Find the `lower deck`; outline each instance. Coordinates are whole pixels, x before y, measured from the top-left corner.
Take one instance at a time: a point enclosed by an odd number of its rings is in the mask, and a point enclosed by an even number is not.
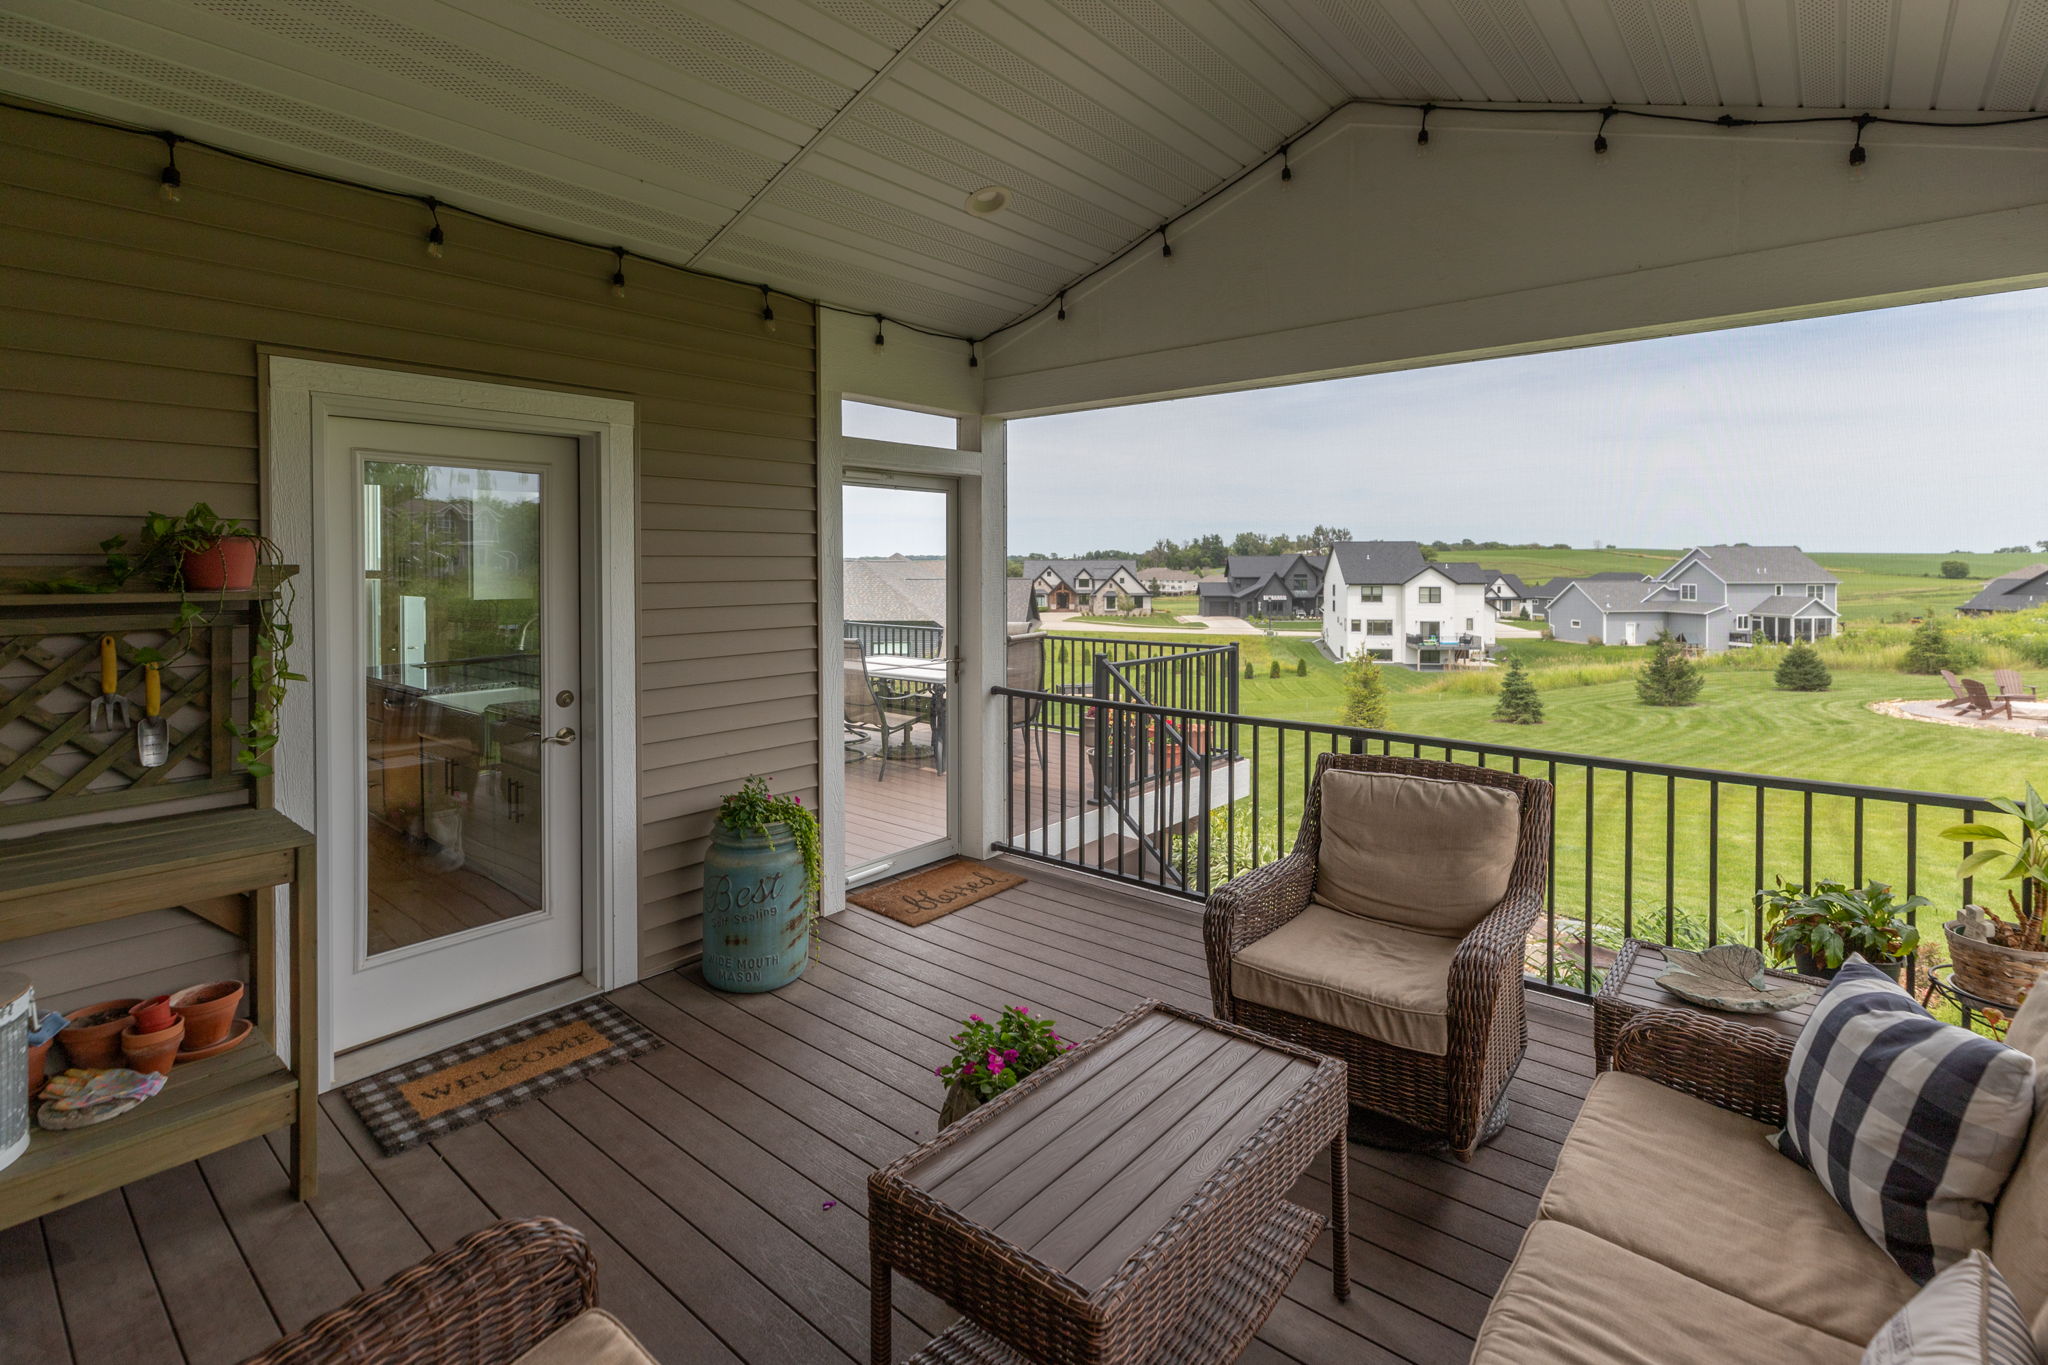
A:
[[[612,996],[668,1045],[399,1157],[384,1157],[337,1094],[324,1098],[320,1199],[302,1207],[285,1190],[283,1135],[244,1144],[0,1233],[0,1338],[13,1362],[233,1362],[463,1235],[499,1218],[547,1213],[584,1231],[597,1253],[600,1297],[662,1361],[798,1365],[867,1360],[866,1174],[933,1134],[941,1091],[933,1074],[958,1019],[1008,1003],[1027,1004],[1083,1037],[1147,996],[1208,1012],[1196,909],[1020,861],[1027,883],[914,930],[854,908],[828,924],[824,956],[797,985],[765,997],[713,994],[689,969],[652,978]],[[1511,1089],[1511,1124],[1471,1162],[1351,1147],[1353,1298],[1340,1305],[1329,1292],[1327,1232],[1243,1360],[1254,1362],[1461,1362],[1520,1239],[1593,1072],[1589,1014],[1581,1007],[1531,995],[1529,1055]],[[895,1343],[905,1357],[954,1317],[942,1304],[898,1280]],[[1322,1158],[1294,1196],[1307,1207],[1328,1207]]]

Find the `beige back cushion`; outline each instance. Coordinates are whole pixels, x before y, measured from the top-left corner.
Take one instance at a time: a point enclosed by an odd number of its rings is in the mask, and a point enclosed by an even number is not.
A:
[[[2036,1349],[2048,1355],[2048,987],[2036,987],[2013,1020],[2005,1041],[2034,1058],[2037,1065],[2035,1117],[2027,1142],[1994,1210],[1990,1255],[2033,1325]]]
[[[1315,898],[1336,909],[1430,933],[1462,938],[1502,900],[1519,845],[1519,797],[1507,788],[1393,774],[1332,769],[1321,778],[1321,823]]]

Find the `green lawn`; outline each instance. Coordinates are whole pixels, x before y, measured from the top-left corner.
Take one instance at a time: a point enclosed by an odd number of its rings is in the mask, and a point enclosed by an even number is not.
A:
[[[1104,624],[1166,630],[1191,631],[1203,631],[1209,628],[1201,622],[1183,621],[1169,611],[1151,611],[1144,614],[1090,614],[1076,615],[1067,619],[1067,628],[1083,624]]]

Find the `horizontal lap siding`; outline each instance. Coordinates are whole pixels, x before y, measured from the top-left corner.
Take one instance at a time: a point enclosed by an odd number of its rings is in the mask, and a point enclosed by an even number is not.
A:
[[[808,796],[817,784],[815,372],[811,310],[778,297],[775,332],[763,328],[755,291],[630,262],[627,300],[609,298],[610,254],[444,213],[448,250],[439,262],[425,256],[426,213],[417,205],[183,148],[184,202],[169,207],[154,194],[162,148],[152,140],[6,110],[0,123],[0,567],[88,562],[102,537],[132,533],[142,514],[206,501],[225,514],[255,518],[259,504],[259,347],[634,399],[640,446],[641,966],[646,975],[684,960],[698,944],[698,870],[718,796],[754,771]],[[81,973],[44,962],[75,989]]]

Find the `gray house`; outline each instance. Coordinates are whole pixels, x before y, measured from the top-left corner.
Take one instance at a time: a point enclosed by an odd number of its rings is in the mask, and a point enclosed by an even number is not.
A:
[[[1228,556],[1224,579],[1202,580],[1199,586],[1201,615],[1245,617],[1264,616],[1319,615],[1328,558],[1327,554],[1296,553],[1279,555]]]
[[[1978,616],[2021,610],[2048,605],[2048,563],[2037,563],[2007,573],[1988,581],[1976,595],[1957,610],[1961,616]]]
[[[1541,617],[1545,615],[1550,604],[1572,583],[1586,581],[1640,583],[1646,581],[1646,575],[1623,571],[1604,571],[1588,575],[1555,577],[1541,585],[1528,585],[1523,593],[1534,616]]]
[[[1600,578],[1576,580],[1557,592],[1548,605],[1548,619],[1555,639],[1616,644],[1646,644],[1661,631],[1714,653],[1759,642],[1824,639],[1839,632],[1838,580],[1795,546],[1715,546],[1692,548],[1659,575],[1643,580]]]

